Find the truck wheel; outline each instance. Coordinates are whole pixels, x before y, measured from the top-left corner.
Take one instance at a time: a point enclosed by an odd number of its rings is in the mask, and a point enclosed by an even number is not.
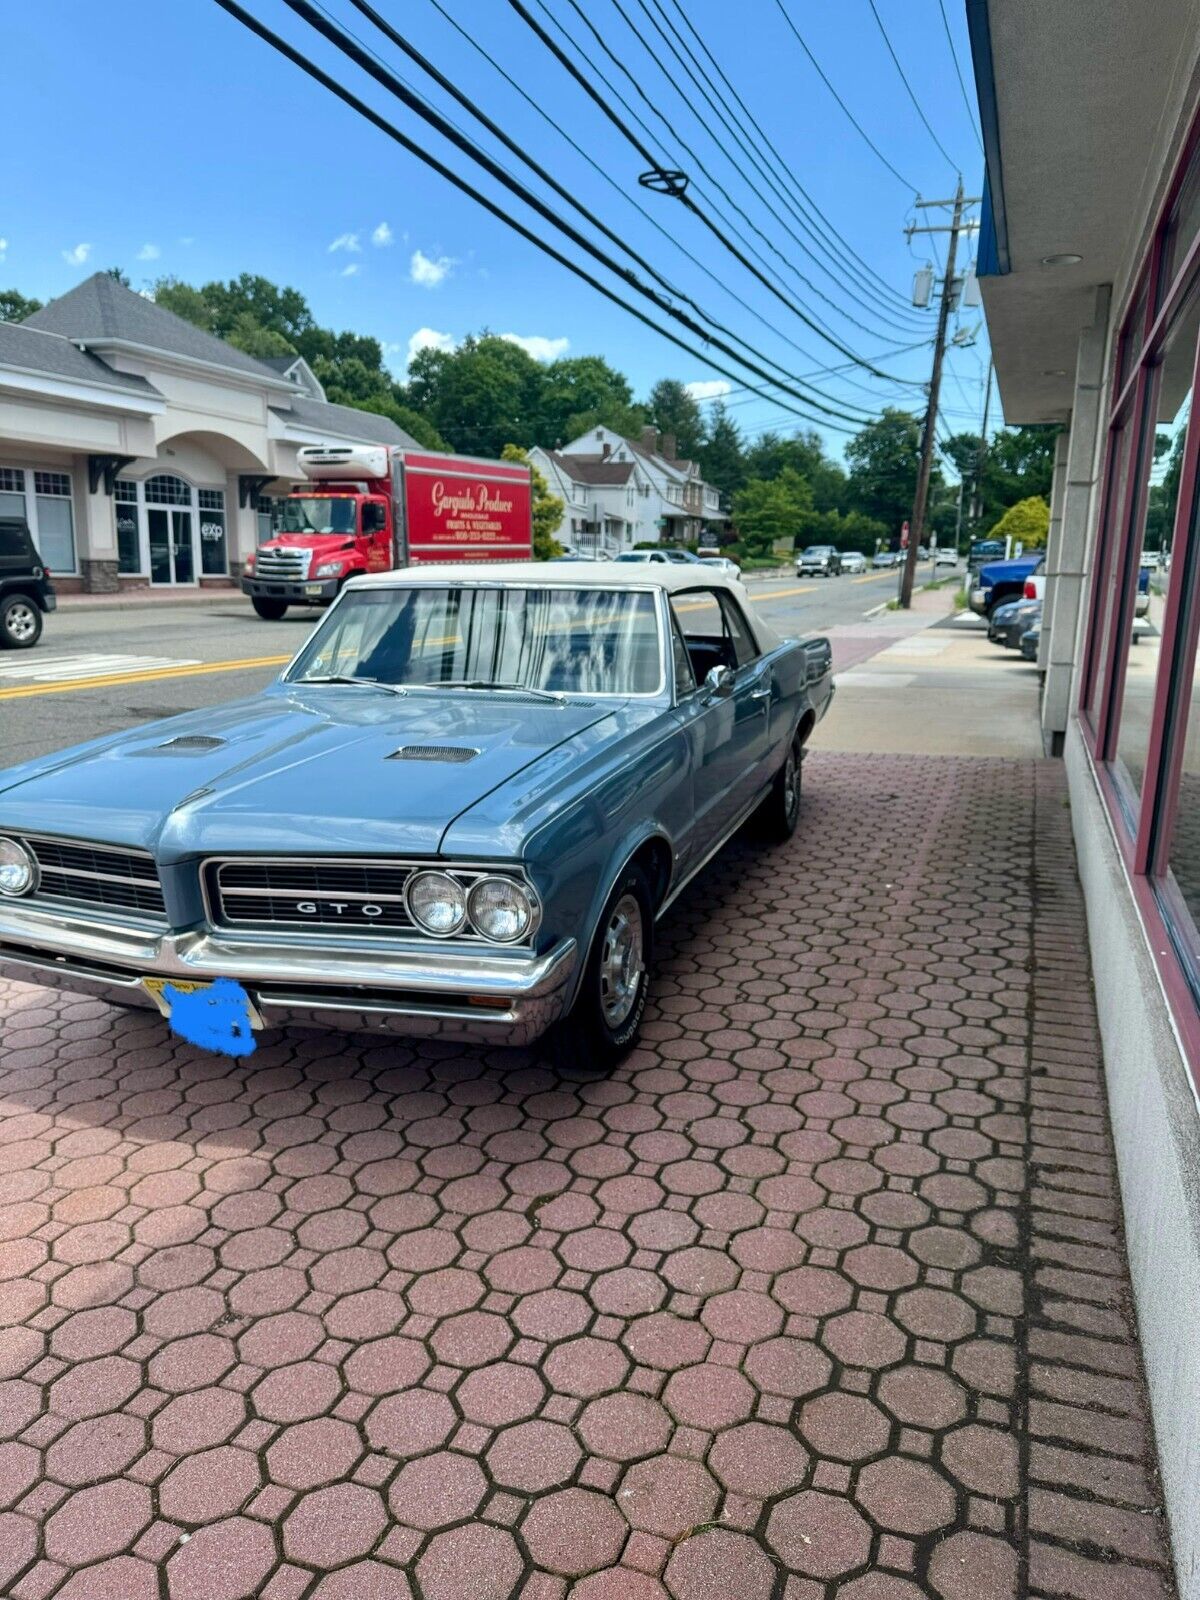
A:
[[[756,811],[753,820],[760,837],[770,843],[784,843],[793,836],[797,827],[801,808],[803,740],[798,730],[794,736],[784,763],[774,780],[771,789]]]
[[[0,646],[11,649],[29,649],[36,644],[42,632],[42,614],[36,603],[24,594],[14,594],[0,602]]]
[[[252,606],[258,616],[264,620],[274,621],[282,619],[288,610],[288,603],[278,600],[252,596]]]
[[[557,1028],[552,1044],[557,1065],[577,1069],[580,1065],[608,1069],[617,1065],[634,1046],[642,1023],[650,982],[654,921],[650,891],[643,871],[633,864],[625,869],[605,905],[590,949],[580,989],[572,1012]]]

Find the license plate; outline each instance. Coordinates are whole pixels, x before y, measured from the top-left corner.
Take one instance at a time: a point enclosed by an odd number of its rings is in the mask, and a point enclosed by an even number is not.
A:
[[[178,994],[192,994],[209,991],[214,987],[211,981],[186,980],[167,977],[145,976],[141,979],[142,988],[151,996],[164,1018],[171,1020],[171,1001],[165,996],[164,989],[169,986]],[[261,1029],[264,1025],[261,1017],[252,1002],[247,1001],[247,1009],[252,1029]]]

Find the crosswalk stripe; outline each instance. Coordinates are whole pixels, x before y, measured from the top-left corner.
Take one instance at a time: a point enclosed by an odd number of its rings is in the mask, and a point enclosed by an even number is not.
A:
[[[121,675],[127,672],[159,670],[170,667],[199,665],[198,658],[143,656],[130,654],[110,655],[89,654],[71,657],[43,658],[28,662],[0,663],[0,682],[15,681],[53,682],[73,678],[86,678]]]

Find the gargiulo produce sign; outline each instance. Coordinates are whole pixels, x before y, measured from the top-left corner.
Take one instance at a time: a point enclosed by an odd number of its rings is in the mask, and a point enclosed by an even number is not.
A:
[[[410,563],[482,560],[527,560],[532,558],[531,477],[529,466],[484,460],[412,453],[405,455],[403,475],[407,552]]]

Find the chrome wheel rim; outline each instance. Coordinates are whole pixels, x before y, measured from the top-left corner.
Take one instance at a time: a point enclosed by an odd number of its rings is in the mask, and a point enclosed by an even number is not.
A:
[[[32,639],[36,631],[36,619],[32,607],[22,601],[10,606],[7,616],[8,631],[14,639],[23,643]]]
[[[799,803],[800,788],[799,775],[799,762],[796,748],[794,744],[789,751],[784,771],[783,784],[783,793],[785,813],[789,820],[794,816]]]
[[[604,930],[600,966],[600,1001],[605,1021],[610,1028],[616,1029],[623,1025],[634,1009],[644,969],[644,945],[642,911],[636,896],[627,893],[621,897],[610,913]]]

